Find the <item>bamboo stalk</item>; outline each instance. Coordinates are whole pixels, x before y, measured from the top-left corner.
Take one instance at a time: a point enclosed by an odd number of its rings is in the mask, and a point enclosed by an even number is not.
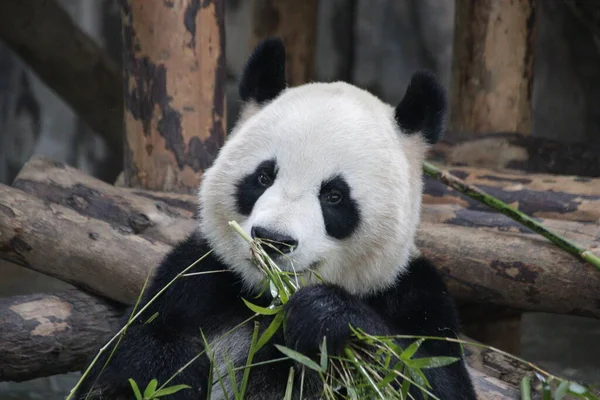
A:
[[[600,270],[600,257],[595,255],[589,250],[585,249],[565,238],[548,229],[532,218],[494,197],[487,194],[478,188],[467,183],[446,171],[443,170],[428,162],[424,162],[423,167],[425,173],[433,178],[478,201],[522,224],[533,231],[541,235],[562,249],[575,256],[580,258],[594,266]]]

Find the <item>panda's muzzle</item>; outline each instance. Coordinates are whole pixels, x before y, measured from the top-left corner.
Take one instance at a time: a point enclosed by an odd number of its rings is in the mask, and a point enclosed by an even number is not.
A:
[[[278,233],[262,227],[255,226],[251,228],[251,234],[252,238],[261,240],[266,243],[262,246],[265,251],[270,257],[274,257],[291,253],[298,245],[298,241],[290,236]]]

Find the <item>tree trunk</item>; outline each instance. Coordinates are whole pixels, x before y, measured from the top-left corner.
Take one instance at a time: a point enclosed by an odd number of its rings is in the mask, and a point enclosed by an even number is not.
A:
[[[600,146],[595,144],[564,143],[547,139],[512,133],[483,134],[467,140],[455,141],[451,139],[442,140],[433,148],[430,154],[430,159],[449,165],[456,165],[495,169],[515,169],[533,173],[544,173],[562,175],[576,175],[582,177],[600,177]]]
[[[147,276],[158,264],[171,247],[163,243],[151,241],[106,222],[79,214],[71,209],[39,199],[16,189],[0,184],[0,258],[57,278],[111,299],[129,304],[137,298]]]
[[[586,222],[600,222],[600,179],[584,178],[577,176],[560,176],[545,174],[532,174],[515,171],[497,171],[478,168],[460,167],[448,167],[449,172],[489,194],[533,217],[548,218]],[[429,204],[457,204],[468,209],[484,211],[490,211],[489,207],[449,187],[435,179],[427,176],[425,182],[423,201]]]
[[[0,298],[0,312],[2,322],[0,328],[0,381],[22,381],[80,370],[88,363],[90,358],[102,343],[107,342],[118,327],[118,319],[122,314],[124,307],[95,297],[78,290],[70,290],[58,293],[25,295],[6,298]]]
[[[312,0],[298,1],[294,0],[254,0],[253,7],[253,37],[251,43],[252,48],[259,42],[267,37],[274,36],[281,38],[285,44],[287,53],[286,62],[287,68],[286,73],[289,85],[294,86],[306,83],[314,79],[315,54],[318,0]]]
[[[225,105],[224,0],[184,0],[176,2],[160,1],[136,1],[128,0],[123,2],[123,67],[126,87],[125,94],[125,127],[126,135],[124,177],[126,186],[148,189],[188,193],[196,192],[203,172],[213,161],[225,138]]]
[[[104,138],[113,152],[122,156],[123,81],[115,63],[97,44],[75,25],[66,11],[55,0],[1,0],[0,5],[0,38],[39,75],[41,79],[70,105],[73,109],[89,126],[93,130]]]
[[[470,0],[457,0],[456,3],[452,74],[450,128],[455,133],[462,132],[466,138],[474,133],[497,131],[514,131],[526,134],[531,134],[531,98],[533,83],[533,47],[535,34],[536,18],[535,0],[517,0],[513,1],[491,0],[474,1]]]

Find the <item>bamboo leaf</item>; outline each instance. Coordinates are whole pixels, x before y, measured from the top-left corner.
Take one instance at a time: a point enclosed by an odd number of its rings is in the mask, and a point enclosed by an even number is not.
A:
[[[417,351],[425,339],[421,338],[412,343],[400,354],[400,358],[403,360],[410,360]]]
[[[154,395],[155,398],[157,398],[176,393],[184,389],[190,389],[191,387],[187,385],[183,384],[179,384],[181,385],[176,385],[158,390]]]
[[[521,381],[520,387],[521,391],[521,400],[531,400],[531,386],[530,382],[531,378],[529,376],[525,376]]]
[[[282,309],[281,312],[277,314],[268,327],[263,333],[259,339],[256,345],[256,351],[263,347],[273,336],[278,330],[282,324],[284,320],[284,313]]]
[[[294,368],[290,367],[287,384],[286,387],[286,391],[284,396],[284,400],[291,400],[292,398],[293,391],[294,373]]]
[[[318,372],[322,372],[320,366],[315,362],[308,357],[300,353],[281,345],[275,345],[276,348],[285,355],[297,362],[301,364]]]
[[[459,360],[459,358],[453,357],[427,357],[425,358],[413,359],[409,360],[405,360],[405,362],[410,368],[423,369],[433,368],[446,366],[451,364]]]
[[[128,380],[133,390],[135,396],[137,400],[143,400],[142,395],[137,384],[133,379],[129,378],[129,380]]]
[[[320,363],[321,371],[325,372],[327,369],[328,362],[328,358],[326,342],[326,336],[324,336],[323,339],[321,346],[321,352]]]
[[[567,393],[569,386],[569,382],[567,381],[562,381],[557,388],[554,395],[554,400],[562,400],[563,398]]]
[[[145,390],[143,395],[144,399],[150,399],[155,391],[157,387],[158,382],[156,379],[152,379],[148,384]]]
[[[282,308],[283,307],[271,308],[267,308],[258,306],[250,302],[243,298],[242,299],[243,301],[249,309],[258,314],[263,315],[274,315],[278,313]]]

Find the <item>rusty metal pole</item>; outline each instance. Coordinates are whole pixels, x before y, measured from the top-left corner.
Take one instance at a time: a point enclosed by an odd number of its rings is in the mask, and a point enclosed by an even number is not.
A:
[[[196,191],[204,171],[213,161],[225,138],[225,90],[226,68],[225,63],[224,0],[171,0],[159,1],[137,0],[122,0],[123,48],[125,150],[124,180],[126,186],[183,193],[192,193]]]

